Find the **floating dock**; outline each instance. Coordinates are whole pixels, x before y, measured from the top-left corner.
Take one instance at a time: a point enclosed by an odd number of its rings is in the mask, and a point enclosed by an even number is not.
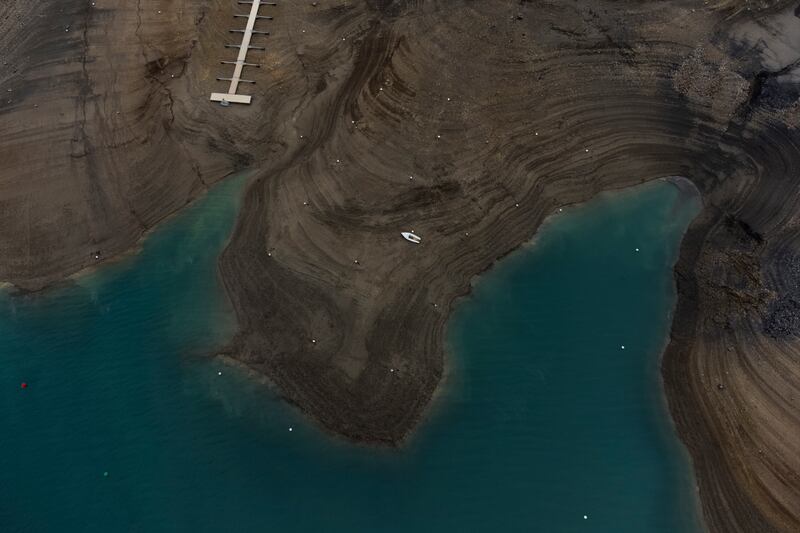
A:
[[[242,72],[245,67],[260,67],[259,64],[246,62],[248,50],[265,50],[265,47],[253,46],[250,43],[253,35],[269,35],[269,32],[254,30],[256,21],[260,19],[272,20],[272,17],[259,15],[259,10],[262,5],[276,6],[277,2],[267,2],[260,0],[239,0],[239,4],[251,5],[250,14],[236,14],[233,18],[247,18],[246,29],[233,29],[228,31],[232,33],[242,33],[242,43],[238,45],[229,44],[224,47],[229,48],[238,48],[238,55],[236,61],[221,61],[222,64],[234,64],[234,71],[232,77],[218,77],[216,81],[226,81],[230,83],[228,93],[212,93],[209,100],[225,104],[229,103],[250,104],[252,99],[250,95],[236,94],[240,83],[256,83],[251,80],[242,79]]]

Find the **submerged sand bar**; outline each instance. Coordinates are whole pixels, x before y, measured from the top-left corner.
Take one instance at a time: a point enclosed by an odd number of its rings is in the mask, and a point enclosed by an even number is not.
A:
[[[255,22],[259,17],[258,13],[259,9],[262,4],[273,5],[277,5],[273,2],[263,2],[259,0],[246,1],[240,0],[238,4],[251,4],[251,9],[248,18],[245,30],[232,30],[235,32],[241,32],[243,35],[236,61],[231,63],[235,64],[233,76],[230,78],[218,78],[218,80],[223,80],[230,81],[229,89],[227,93],[212,93],[210,97],[210,101],[228,102],[246,104],[250,104],[252,97],[249,95],[240,95],[236,93],[240,82],[250,82],[247,80],[242,80],[241,75],[244,66],[256,66],[258,65],[245,63],[248,50],[252,48],[257,48],[261,49],[261,47],[251,47],[250,43],[253,33],[267,34],[264,32],[258,32],[254,30]],[[228,45],[235,48],[238,45]]]

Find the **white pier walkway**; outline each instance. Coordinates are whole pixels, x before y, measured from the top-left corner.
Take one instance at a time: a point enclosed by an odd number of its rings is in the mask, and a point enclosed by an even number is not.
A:
[[[244,66],[258,67],[260,65],[246,62],[247,52],[252,49],[265,50],[265,47],[251,46],[250,44],[253,34],[269,35],[268,32],[254,30],[255,24],[258,19],[270,19],[271,17],[259,16],[259,9],[261,5],[276,5],[276,2],[266,2],[262,0],[239,0],[238,4],[251,4],[250,12],[247,16],[247,23],[244,30],[230,30],[231,33],[243,33],[241,45],[226,45],[226,48],[238,48],[239,50],[236,61],[222,61],[223,64],[234,64],[234,71],[231,78],[217,78],[218,81],[229,81],[230,85],[227,93],[212,93],[209,100],[225,103],[233,103],[250,104],[252,97],[248,95],[236,94],[240,83],[256,83],[241,78]],[[245,15],[235,15],[235,17],[242,17]]]

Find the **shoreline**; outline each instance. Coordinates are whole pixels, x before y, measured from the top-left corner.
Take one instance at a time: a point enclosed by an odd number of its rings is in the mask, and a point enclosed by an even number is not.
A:
[[[764,519],[752,501],[735,492],[737,484],[717,445],[711,444],[714,439],[701,414],[697,412],[697,394],[687,376],[688,358],[695,345],[694,322],[698,320],[696,280],[688,273],[700,255],[704,238],[709,224],[698,217],[682,240],[680,254],[674,270],[674,277],[678,295],[668,342],[662,357],[662,377],[669,409],[679,437],[689,452],[698,484],[698,489],[704,520],[709,531],[724,531],[734,525],[731,531],[754,531],[766,532],[780,531]],[[722,507],[720,502],[731,502]],[[723,496],[716,491],[726,491]]]
[[[455,301],[469,292],[473,277],[524,244],[556,208],[590,199],[599,193],[670,175],[691,176],[706,203],[684,237],[674,275],[678,299],[661,369],[671,414],[692,456],[708,528],[713,531],[800,531],[800,445],[773,436],[800,433],[793,410],[800,374],[795,354],[800,327],[792,312],[800,281],[795,264],[800,248],[792,236],[800,206],[800,136],[794,88],[765,57],[784,46],[772,26],[794,20],[793,6],[784,1],[745,8],[740,0],[699,6],[680,0],[643,5],[590,0],[571,6],[461,2],[363,2],[338,10],[281,3],[270,26],[270,67],[254,73],[256,106],[222,108],[206,102],[213,84],[207,72],[219,61],[217,44],[230,26],[230,6],[197,6],[185,0],[160,15],[153,9],[131,10],[114,0],[99,15],[87,4],[69,0],[61,13],[14,1],[9,6],[0,46],[25,37],[40,43],[31,61],[24,46],[8,48],[16,73],[4,82],[12,94],[0,107],[0,154],[4,161],[1,276],[37,287],[80,269],[97,248],[112,259],[207,185],[203,177],[253,167],[233,234],[218,262],[220,276],[241,328],[229,347],[231,356],[274,383],[280,394],[334,434],[383,446],[399,442],[422,421],[446,372],[445,329]],[[53,41],[49,29],[69,17],[74,30]],[[404,229],[418,229],[423,244],[411,247],[398,236]],[[66,82],[52,86],[28,82],[55,74]],[[13,24],[22,18],[38,21],[22,30]]]
[[[658,68],[632,86],[614,70],[571,70],[570,98],[545,92],[546,112],[541,101],[481,86],[485,72],[465,73],[446,81],[436,75],[441,61],[461,60],[462,69],[493,63],[460,56],[461,50],[491,51],[491,45],[476,47],[474,34],[446,26],[403,32],[417,50],[439,45],[449,53],[408,63],[406,56],[392,56],[395,37],[389,25],[363,30],[356,59],[328,108],[314,103],[302,123],[331,125],[321,141],[287,156],[275,169],[266,168],[248,192],[234,237],[220,259],[220,270],[242,326],[231,353],[274,382],[283,396],[330,432],[358,442],[392,446],[400,442],[422,421],[445,370],[444,330],[455,301],[469,292],[473,278],[528,241],[548,216],[560,207],[585,201],[599,193],[669,176],[690,176],[706,202],[698,220],[726,215],[748,240],[782,211],[775,206],[797,193],[785,175],[798,141],[797,134],[776,124],[768,110],[758,112],[745,93],[685,83],[725,54],[686,59],[694,44],[680,44],[686,33],[653,52]],[[729,477],[741,459],[728,455],[717,460],[718,471],[704,471],[694,441],[705,434],[706,428],[681,424],[708,398],[695,389],[675,389],[665,376],[670,413],[693,459],[705,515],[721,502],[748,499],[748,486]],[[662,357],[666,368],[673,362],[682,322],[686,296],[684,284],[680,282],[670,342]],[[480,80],[470,85],[471,100],[456,98],[471,118],[448,109],[444,95],[459,95],[462,78]],[[424,243],[411,249],[394,236],[406,226],[419,231]],[[711,531],[736,531],[736,514],[706,521]],[[539,60],[549,72],[575,66],[554,53]],[[617,64],[602,51],[585,59],[594,68]],[[771,509],[763,506],[750,512],[757,524],[767,523]],[[701,246],[731,247],[731,238],[723,233]],[[515,76],[513,63],[504,63],[493,76]],[[442,106],[443,114],[432,120],[427,113],[430,101]],[[392,85],[373,83],[387,69],[392,72]],[[734,426],[714,437],[720,443],[735,437]],[[492,101],[491,114],[480,115],[480,98]],[[723,23],[713,14],[700,34]],[[683,245],[676,275],[694,275],[681,269],[686,259]],[[725,88],[736,88],[746,79],[736,73]],[[721,275],[707,263],[703,276],[711,280]],[[721,311],[711,299],[705,304],[713,315]],[[726,310],[733,316],[743,308],[733,302]],[[389,368],[402,368],[399,376],[390,377]],[[416,119],[397,122],[395,113]],[[693,240],[694,221],[684,239]],[[575,117],[563,125],[557,116]],[[412,166],[404,154],[416,153]],[[774,485],[775,494],[791,492]],[[352,188],[360,178],[364,188]],[[741,264],[722,261],[727,268]],[[426,75],[438,82],[425,84]],[[680,405],[671,398],[682,394]]]
[[[340,439],[355,445],[372,447],[388,445],[392,448],[403,448],[409,445],[420,431],[424,431],[424,425],[430,422],[437,412],[438,398],[448,393],[448,378],[455,371],[454,364],[459,359],[453,347],[449,342],[444,342],[444,368],[441,380],[433,390],[427,406],[418,419],[403,435],[391,443],[352,439],[323,424],[311,413],[303,409],[302,405],[281,393],[280,385],[272,380],[269,376],[241,361],[230,353],[237,351],[235,347],[228,347],[209,356],[227,365],[242,370],[252,379],[266,387],[270,392],[286,402],[301,413],[312,424],[331,438]],[[614,187],[601,191],[587,199],[566,204],[551,211],[537,227],[529,239],[504,255],[495,259],[491,264],[471,278],[468,291],[455,297],[447,309],[443,338],[448,338],[447,331],[457,307],[470,298],[476,283],[501,263],[516,254],[523,253],[535,244],[540,233],[548,223],[553,223],[556,216],[564,214],[564,210],[584,206],[604,196],[632,193],[638,188],[651,186],[659,182],[667,183],[676,187],[681,194],[685,194],[688,187],[694,197],[702,204],[702,194],[690,179],[680,176],[664,176],[636,183]],[[670,426],[691,463],[692,456],[678,429],[670,408],[670,404],[665,387],[663,374],[659,370],[659,381],[661,388],[663,405],[670,421]],[[669,324],[662,348],[659,352],[657,362],[660,369],[665,354],[671,342],[671,331],[678,298],[677,286],[673,280],[673,287],[675,291],[675,303],[668,312],[667,320]],[[681,244],[689,230],[687,226],[680,239]],[[679,256],[671,268],[674,280],[675,267],[679,260]],[[699,498],[697,509],[702,510]],[[680,197],[675,202],[686,201]]]
[[[103,269],[121,264],[136,257],[141,253],[144,243],[152,233],[161,229],[163,225],[168,223],[174,218],[182,214],[184,210],[190,208],[209,194],[215,187],[223,185],[224,181],[235,178],[238,174],[242,174],[244,180],[249,180],[256,171],[252,169],[243,171],[227,173],[215,181],[208,188],[204,188],[199,194],[195,196],[182,208],[165,214],[156,224],[144,230],[135,242],[129,247],[120,252],[107,257],[103,256],[94,263],[62,276],[54,276],[37,283],[31,288],[17,285],[11,281],[0,281],[0,290],[8,289],[14,295],[33,295],[56,289],[59,287],[78,282],[83,278],[94,274]],[[242,187],[246,188],[247,184]]]

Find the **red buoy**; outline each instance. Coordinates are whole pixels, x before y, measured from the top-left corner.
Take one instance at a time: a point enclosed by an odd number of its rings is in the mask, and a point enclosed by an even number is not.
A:
[[[25,389],[29,386],[28,385],[26,382],[22,382],[21,384],[21,388],[24,389]]]

